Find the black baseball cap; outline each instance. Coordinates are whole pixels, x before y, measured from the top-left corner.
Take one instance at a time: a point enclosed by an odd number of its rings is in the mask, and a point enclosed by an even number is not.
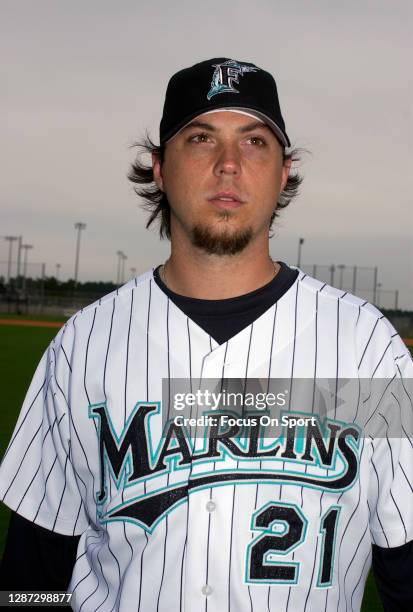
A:
[[[281,112],[276,84],[272,75],[251,63],[225,58],[214,58],[194,65],[175,73],[168,82],[160,128],[160,143],[164,144],[193,119],[202,114],[221,109],[242,111],[257,117],[269,126],[284,147],[291,146],[285,129],[285,125]]]

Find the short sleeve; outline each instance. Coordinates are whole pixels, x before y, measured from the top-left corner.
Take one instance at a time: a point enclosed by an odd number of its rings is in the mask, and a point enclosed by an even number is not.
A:
[[[65,535],[80,535],[87,527],[89,523],[71,459],[71,446],[69,421],[70,417],[63,387],[64,383],[59,384],[56,374],[58,369],[61,381],[67,380],[70,375],[70,365],[61,342],[65,330],[61,330],[44,354],[37,368],[27,393],[12,436],[0,467],[0,499],[13,510],[25,518],[49,530]]]
[[[383,408],[377,415],[382,420],[381,435],[372,439],[371,473],[369,497],[370,517],[370,527],[373,543],[384,548],[391,548],[401,546],[413,540],[413,443],[412,420],[413,411],[412,396],[413,366],[410,354],[399,337],[395,336],[393,340],[393,350],[395,369],[395,376],[388,388],[386,401],[382,403]]]

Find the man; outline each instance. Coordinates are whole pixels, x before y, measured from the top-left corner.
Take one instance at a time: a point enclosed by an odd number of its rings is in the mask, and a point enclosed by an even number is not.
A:
[[[5,556],[8,585],[37,543],[50,553],[49,561],[60,550],[67,578],[47,582],[73,592],[71,604],[75,610],[196,611],[359,610],[372,558],[386,610],[410,610],[413,600],[411,584],[413,524],[411,430],[404,430],[411,411],[412,362],[409,353],[392,327],[374,307],[269,257],[269,232],[278,208],[286,205],[301,181],[290,173],[292,156],[273,76],[253,64],[218,57],[179,72],[169,81],[160,129],[160,147],[151,146],[152,168],[135,162],[131,177],[153,211],[148,224],[159,217],[161,234],[171,238],[171,253],[166,263],[144,274],[77,314],[65,325],[43,357],[26,398],[1,468],[1,498],[14,512]],[[288,425],[275,436],[264,435],[262,423],[243,430],[235,417],[246,415],[246,393],[262,380],[268,402],[274,379],[288,381],[278,397],[288,408],[290,416],[313,415],[303,428]],[[243,405],[228,427],[206,425],[200,434],[197,420],[206,416],[199,394],[209,380],[219,381],[222,399],[226,382],[242,384]],[[175,421],[175,383],[180,381],[191,410],[187,428]],[[334,412],[323,412],[315,383],[320,379],[333,382]],[[349,419],[343,393],[345,379],[357,382],[358,395],[349,403],[352,414]],[[398,414],[403,435],[389,435]],[[300,392],[299,379],[311,382],[312,393]],[[19,535],[35,543],[17,547]]]

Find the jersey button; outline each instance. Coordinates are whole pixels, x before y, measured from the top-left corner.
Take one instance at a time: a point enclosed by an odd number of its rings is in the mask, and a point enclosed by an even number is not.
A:
[[[206,510],[211,513],[212,512],[216,509],[216,504],[212,501],[208,501],[206,504]]]
[[[204,585],[201,590],[203,595],[207,597],[212,593],[212,588],[208,585]]]

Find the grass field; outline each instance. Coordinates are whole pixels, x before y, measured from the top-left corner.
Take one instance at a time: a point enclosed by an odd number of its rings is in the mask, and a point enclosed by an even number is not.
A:
[[[4,453],[10,438],[26,391],[40,357],[50,341],[56,334],[57,330],[52,328],[26,327],[21,327],[4,325],[0,327],[0,364],[2,395],[0,435],[0,457]],[[379,601],[374,581],[370,574],[367,584],[362,608],[362,612],[381,612],[383,609]],[[9,510],[0,502],[0,557],[3,552],[9,517]]]
[[[2,396],[1,411],[0,442],[0,456],[2,457],[12,434],[17,417],[28,386],[30,382],[37,364],[46,347],[58,330],[51,328],[0,326],[0,365]],[[8,509],[0,503],[0,555],[4,548],[5,535],[9,516]]]

